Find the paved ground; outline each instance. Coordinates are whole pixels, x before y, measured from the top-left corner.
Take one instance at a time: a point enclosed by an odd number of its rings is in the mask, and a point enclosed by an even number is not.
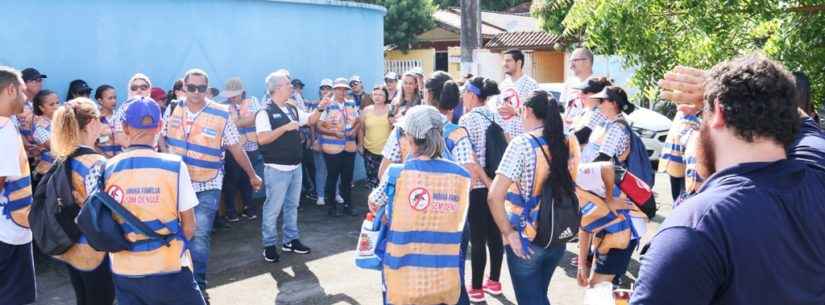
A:
[[[208,277],[210,281],[208,290],[214,305],[233,304],[256,305],[275,304],[329,305],[334,304],[379,304],[378,272],[357,269],[352,262],[356,238],[360,225],[360,219],[356,217],[330,218],[326,216],[325,210],[312,204],[304,204],[299,214],[302,241],[314,250],[311,255],[284,255],[279,263],[271,264],[264,262],[261,256],[260,220],[240,222],[230,229],[216,232],[213,238]],[[75,304],[73,291],[64,267],[53,262],[43,261],[38,264],[38,305],[62,305]],[[550,294],[552,304],[581,304],[584,291],[575,284],[576,269],[568,263],[577,249],[575,244],[570,244],[560,266],[553,275]],[[648,226],[645,243],[661,222],[670,213],[671,203],[667,176],[658,175],[657,180],[657,201],[660,206],[659,216]],[[488,299],[487,304],[494,305],[516,304],[510,282],[505,260],[502,277],[505,292],[503,296]],[[628,286],[635,278],[639,268],[638,255],[635,255],[625,282]],[[357,188],[355,194],[357,202],[365,203],[366,192],[364,188]],[[466,265],[469,271],[469,259]]]

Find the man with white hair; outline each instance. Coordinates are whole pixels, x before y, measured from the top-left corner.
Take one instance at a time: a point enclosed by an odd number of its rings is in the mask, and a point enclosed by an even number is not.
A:
[[[592,52],[587,48],[580,47],[574,50],[571,55],[570,64],[570,69],[574,75],[570,80],[566,81],[560,97],[560,102],[565,106],[565,117],[567,121],[579,115],[583,109],[582,101],[577,99],[578,95],[578,90],[573,88],[587,81],[593,76],[593,63],[594,57]]]
[[[278,261],[277,220],[283,208],[283,225],[282,251],[300,254],[308,254],[311,250],[300,242],[297,221],[297,211],[300,200],[302,177],[302,148],[299,127],[315,123],[330,101],[327,97],[321,100],[318,107],[310,113],[304,112],[288,102],[293,90],[287,70],[279,70],[270,74],[266,79],[266,87],[270,98],[266,101],[264,110],[257,113],[255,123],[259,151],[264,160],[265,168],[266,200],[262,209],[262,238],[264,249],[263,255],[265,260],[273,263]]]

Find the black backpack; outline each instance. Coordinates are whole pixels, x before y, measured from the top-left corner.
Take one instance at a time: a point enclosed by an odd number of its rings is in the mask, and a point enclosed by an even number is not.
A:
[[[501,126],[496,123],[491,119],[481,113],[480,115],[488,120],[490,124],[485,131],[486,142],[485,145],[485,163],[484,170],[489,178],[494,178],[508,144],[504,131]]]
[[[80,147],[73,152],[64,160],[58,160],[42,178],[39,182],[33,196],[33,201],[28,219],[33,238],[39,249],[46,255],[59,255],[64,253],[80,239],[81,232],[74,221],[80,210],[80,206],[75,202],[71,180],[70,160],[83,155],[96,153],[92,149]]]
[[[545,183],[542,187],[541,204],[539,209],[538,226],[536,235],[533,241],[533,244],[544,248],[548,248],[565,244],[578,235],[581,220],[581,216],[578,199],[574,192],[570,192],[556,195],[552,190],[550,183]],[[551,161],[548,155],[540,146],[536,149],[541,151],[549,165]],[[535,136],[529,135],[535,142],[542,143]]]

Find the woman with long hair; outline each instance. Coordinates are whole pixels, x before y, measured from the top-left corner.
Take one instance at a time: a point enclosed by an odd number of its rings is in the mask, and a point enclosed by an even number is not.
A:
[[[487,204],[488,189],[492,182],[492,177],[485,173],[475,178],[470,195],[470,205],[469,214],[472,273],[472,279],[468,294],[471,302],[483,302],[485,298],[485,292],[495,295],[501,294],[500,274],[503,258],[503,248],[501,235],[494,222]],[[497,83],[493,80],[481,77],[475,77],[466,83],[463,101],[469,112],[463,115],[459,121],[459,126],[464,127],[469,133],[469,138],[472,145],[475,161],[479,167],[485,168],[486,162],[486,130],[493,123],[503,126],[503,121],[499,115],[486,106],[488,97],[500,94]],[[490,253],[490,270],[488,280],[484,281],[485,268],[487,264],[487,252],[488,248]]]
[[[393,127],[393,121],[389,116],[388,98],[389,94],[387,89],[384,85],[379,85],[374,88],[372,92],[372,98],[373,104],[366,107],[359,118],[361,121],[358,137],[359,149],[363,154],[365,161],[365,167],[367,175],[367,181],[370,189],[377,187],[379,180],[379,168],[383,159],[381,153]]]
[[[58,159],[63,160],[70,171],[70,182],[75,202],[82,207],[91,191],[95,186],[97,177],[104,167],[106,160],[104,156],[96,152],[94,148],[103,127],[97,105],[87,98],[80,97],[67,102],[55,111],[52,124],[51,145],[51,151]],[[97,251],[86,243],[78,242],[69,248],[67,252],[55,257],[66,263],[70,279],[75,292],[78,305],[111,305],[114,300],[114,288],[111,271],[106,253]]]
[[[95,91],[95,99],[99,107],[100,113],[100,120],[102,124],[102,128],[97,145],[97,149],[110,159],[121,151],[122,147],[118,145],[116,140],[117,134],[116,132],[114,115],[117,104],[117,96],[115,88],[110,85],[105,84],[98,87]]]
[[[42,90],[33,97],[33,111],[35,116],[33,120],[33,135],[34,143],[43,149],[38,157],[36,156],[38,160],[35,167],[35,171],[38,177],[46,173],[51,167],[54,161],[53,155],[49,150],[52,125],[53,114],[59,105],[59,98],[56,93],[50,90]]]
[[[493,217],[507,244],[507,254],[508,266],[518,304],[549,304],[548,291],[550,280],[565,250],[565,245],[557,245],[550,247],[533,244],[532,241],[540,225],[538,217],[533,217],[527,224],[522,224],[523,219],[518,211],[523,210],[529,201],[542,197],[544,186],[549,184],[555,198],[575,196],[575,186],[573,176],[576,170],[575,157],[579,151],[575,136],[566,137],[564,133],[564,125],[558,102],[543,91],[536,91],[526,104],[522,117],[526,132],[516,137],[509,143],[491,187],[488,203]],[[543,201],[533,207],[531,211],[537,215]],[[529,243],[523,243],[524,239],[528,239]],[[528,249],[522,248],[527,244]]]
[[[401,94],[397,95],[395,99],[392,102],[392,106],[391,115],[397,118],[401,116],[411,107],[421,104],[422,97],[420,92],[421,88],[421,84],[419,84],[417,76],[414,73],[408,72],[402,76],[402,87]]]

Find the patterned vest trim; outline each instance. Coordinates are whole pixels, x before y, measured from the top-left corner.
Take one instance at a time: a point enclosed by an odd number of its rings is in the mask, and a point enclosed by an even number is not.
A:
[[[223,152],[222,145],[223,132],[229,120],[229,111],[227,106],[208,101],[201,113],[196,116],[189,133],[185,133],[185,116],[187,111],[186,106],[176,107],[169,119],[167,130],[167,142],[170,152],[181,156],[188,167],[193,182],[208,182],[215,178],[223,167]]]
[[[391,304],[453,304],[457,302],[461,288],[460,269],[460,245],[469,205],[470,175],[457,164],[444,160],[410,160],[401,165],[392,165],[389,170],[399,171],[394,186],[394,195],[388,204],[389,228],[386,238],[386,253],[383,258],[384,268],[384,278],[387,289],[387,302]]]
[[[35,172],[39,174],[45,174],[51,167],[55,160],[54,156],[53,156],[48,149],[42,151],[38,158],[35,168]],[[36,127],[45,129],[51,132],[51,121],[38,116],[34,118],[34,124]]]
[[[128,276],[139,276],[178,272],[183,265],[186,246],[179,219],[178,202],[179,172],[182,160],[179,156],[157,153],[148,149],[137,149],[125,152],[108,161],[105,172],[105,189],[116,200],[153,230],[161,235],[176,234],[180,238],[172,240],[167,247],[159,242],[138,243],[130,250],[110,254],[113,273]],[[128,240],[132,242],[148,239],[135,228],[117,218]]]
[[[590,192],[577,188],[576,193],[580,203],[580,208],[582,216],[581,223],[581,229],[587,232],[595,234],[593,243],[600,254],[605,254],[611,249],[626,249],[633,236],[633,230],[630,215],[621,211],[626,211],[625,206],[608,206],[604,199]],[[623,200],[617,200],[616,202],[623,202]]]
[[[687,146],[685,152],[685,159],[686,163],[685,172],[685,194],[694,194],[699,190],[704,180],[698,172],[697,167],[696,151],[699,144],[699,139],[698,132],[693,132],[689,137]]]
[[[32,202],[32,189],[28,159],[21,140],[19,149],[20,153],[18,157],[20,165],[21,176],[17,177],[7,177],[4,183],[2,192],[7,201],[6,203],[0,202],[0,207],[4,218],[10,220],[14,223],[23,228],[29,228],[28,216]]]
[[[245,143],[252,142],[257,144],[257,138],[256,129],[254,125],[250,127],[238,127],[239,132],[242,136],[242,140],[241,145],[244,145]],[[253,100],[249,99],[244,99],[238,107],[233,105],[232,108],[237,108],[240,116],[243,117],[255,116],[256,112],[253,112],[251,108]]]
[[[662,149],[658,171],[666,173],[671,176],[676,177],[685,177],[685,171],[686,157],[685,153],[686,147],[680,144],[682,138],[689,129],[695,129],[697,124],[699,124],[699,119],[694,115],[682,116],[680,112],[675,119],[666,139]]]
[[[109,158],[113,157],[122,151],[122,147],[115,142],[115,129],[114,122],[109,122],[105,117],[101,117],[102,128],[98,142],[97,146],[100,152],[102,152],[105,156]]]
[[[324,121],[331,123],[333,127],[331,129],[344,131],[345,132],[350,132],[357,119],[356,107],[354,101],[348,100],[341,107],[341,103],[336,102],[327,106],[326,110],[329,117]],[[319,139],[322,151],[327,154],[337,154],[343,151],[352,152],[356,151],[355,135],[342,138],[322,134]]]
[[[76,203],[82,207],[88,195],[86,188],[85,181],[91,169],[98,163],[105,163],[106,159],[103,155],[97,154],[86,154],[73,159],[69,163],[70,175],[74,198]],[[73,245],[64,253],[54,257],[69,264],[76,269],[84,271],[90,271],[96,269],[103,261],[107,253],[98,251],[90,246],[84,236],[81,236],[77,243]]]
[[[540,130],[529,133],[535,136],[539,142],[537,142],[531,137],[529,141],[533,150],[533,157],[536,165],[534,177],[532,183],[533,188],[526,194],[520,189],[519,182],[515,181],[509,188],[505,198],[505,210],[509,221],[512,226],[520,230],[520,234],[530,242],[535,238],[538,227],[538,215],[540,208],[540,204],[542,189],[545,177],[549,174],[549,166],[544,155],[539,149],[543,149],[549,154],[549,150]]]

